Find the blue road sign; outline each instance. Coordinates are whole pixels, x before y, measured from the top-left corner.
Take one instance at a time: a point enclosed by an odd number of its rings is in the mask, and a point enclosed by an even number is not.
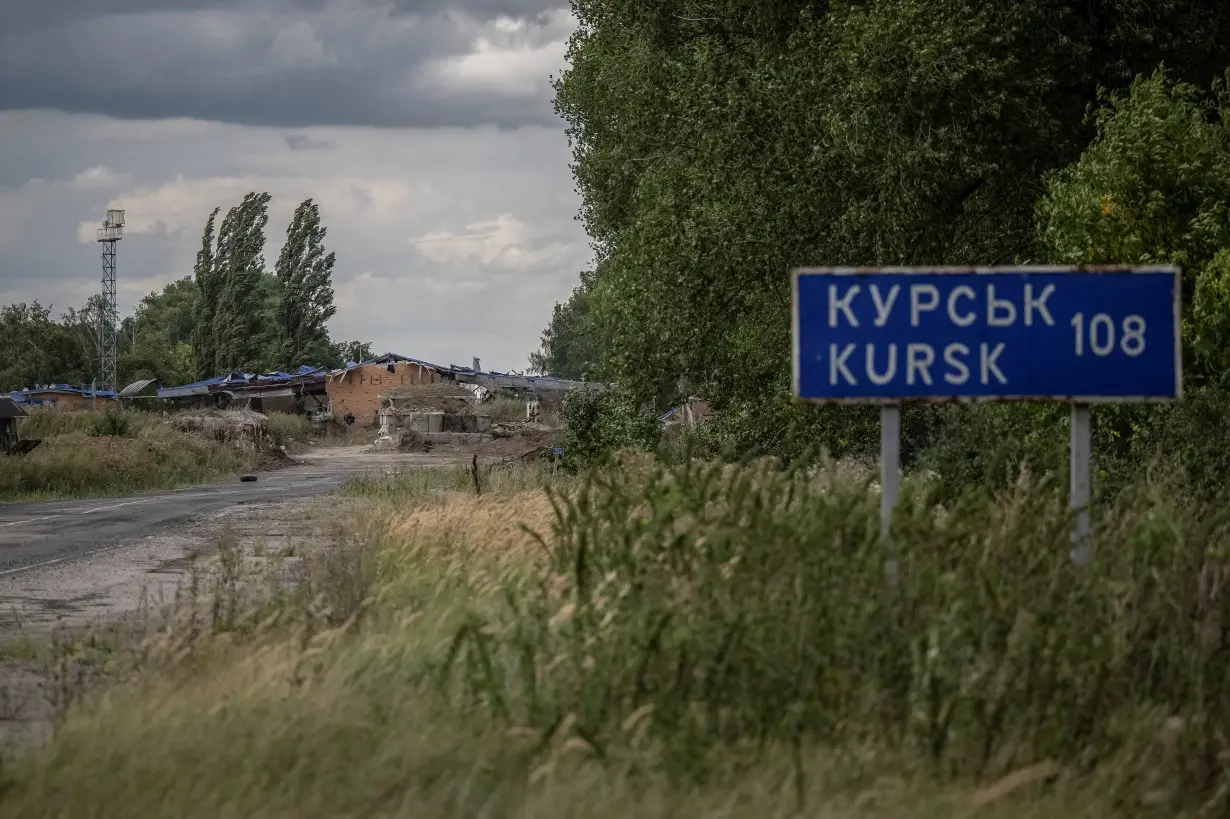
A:
[[[1180,273],[1175,267],[995,267],[989,268],[823,268],[794,270],[794,392],[797,399],[835,403],[891,403],[910,400],[1048,400],[1081,403],[1167,402],[1181,398]]]

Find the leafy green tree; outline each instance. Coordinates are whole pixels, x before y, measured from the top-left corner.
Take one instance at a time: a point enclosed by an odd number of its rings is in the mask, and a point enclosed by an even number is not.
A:
[[[207,218],[202,238],[202,245],[197,255],[194,270],[194,277],[197,293],[195,304],[195,325],[193,331],[194,346],[197,359],[197,376],[204,378],[213,374],[218,355],[214,324],[221,285],[215,259],[216,253],[222,251],[224,239],[221,235],[215,236],[216,219],[221,209],[216,207]],[[229,245],[229,233],[226,240]]]
[[[1161,70],[1135,81],[1127,92],[1106,95],[1095,119],[1098,134],[1079,160],[1048,178],[1046,194],[1038,205],[1038,241],[1045,258],[1060,263],[1173,263],[1184,269],[1185,334],[1193,378],[1219,380],[1226,367],[1230,338],[1226,316],[1226,256],[1214,261],[1230,244],[1230,105],[1219,111],[1212,96],[1189,84],[1169,82]]]
[[[568,121],[584,223],[595,245],[599,271],[587,291],[585,333],[600,350],[602,377],[637,391],[639,400],[663,403],[681,378],[705,395],[748,449],[788,450],[809,441],[858,447],[846,430],[871,428],[862,409],[814,410],[789,406],[790,268],[818,264],[1005,263],[1033,249],[1034,205],[1044,191],[1044,175],[1077,159],[1096,131],[1084,118],[1100,87],[1117,90],[1165,60],[1179,79],[1206,85],[1230,63],[1230,41],[1216,33],[1230,27],[1230,8],[1223,4],[1130,0],[1024,3],[1008,0],[886,0],[870,3],[841,0],[578,0],[573,6],[580,25],[570,44],[570,67],[556,83],[557,110]],[[920,446],[935,423],[920,414]]]
[[[336,313],[331,278],[336,254],[325,251],[324,240],[327,230],[322,226],[318,205],[309,198],[298,206],[287,229],[286,239],[276,265],[276,275],[281,284],[281,330],[282,342],[279,360],[289,369],[319,357],[328,344],[327,322]]]
[[[599,367],[599,348],[589,323],[590,314],[589,291],[594,273],[582,273],[582,283],[574,289],[567,302],[556,304],[548,327],[543,331],[540,349],[530,355],[530,364],[532,372],[575,380],[583,380],[596,373]]]
[[[270,337],[277,325],[269,323],[270,289],[276,286],[265,282],[264,229],[268,221],[269,193],[249,192],[239,205],[230,208],[214,236],[217,208],[207,220],[195,272],[198,294],[196,345],[200,375],[265,369],[271,346]]]
[[[339,366],[348,361],[355,362],[361,362],[374,358],[371,342],[349,341],[347,342],[339,342],[332,344],[332,355],[335,362],[332,366]]]
[[[268,307],[269,300],[261,298],[262,280],[265,275],[264,247],[270,194],[250,192],[240,204],[232,209],[224,220],[218,245],[222,248],[222,234],[227,237],[226,252],[214,254],[219,287],[213,322],[213,331],[216,347],[215,372],[248,371],[264,369],[261,339],[267,338],[270,327],[261,306]]]
[[[149,293],[137,306],[132,317],[125,322],[131,342],[121,357],[121,368],[127,381],[152,378],[167,386],[186,383],[194,379],[198,371],[193,344],[196,333],[196,321],[200,311],[198,301],[200,297],[197,285],[191,276],[169,283],[162,291]]]

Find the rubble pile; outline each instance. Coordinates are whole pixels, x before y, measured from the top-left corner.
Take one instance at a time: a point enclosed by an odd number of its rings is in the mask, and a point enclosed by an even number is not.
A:
[[[275,446],[268,427],[268,418],[263,414],[248,410],[221,410],[174,416],[169,422],[173,427],[183,432],[201,434],[220,443],[231,444],[242,451],[257,454],[271,454],[275,452]]]

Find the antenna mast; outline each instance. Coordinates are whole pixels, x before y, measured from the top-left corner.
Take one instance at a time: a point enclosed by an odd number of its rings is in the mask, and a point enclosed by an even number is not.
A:
[[[97,240],[102,246],[102,299],[99,334],[101,388],[113,390],[118,390],[117,360],[118,340],[118,314],[116,290],[116,243],[121,240],[125,214],[124,210],[109,209],[102,226],[97,230]]]

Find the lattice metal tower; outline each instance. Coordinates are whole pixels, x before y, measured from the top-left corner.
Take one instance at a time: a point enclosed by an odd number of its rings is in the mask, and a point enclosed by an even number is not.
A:
[[[105,220],[97,232],[97,240],[102,246],[102,295],[101,314],[99,318],[99,341],[101,388],[113,390],[118,390],[117,358],[118,348],[118,313],[116,295],[116,243],[121,240],[125,211],[109,209]]]

